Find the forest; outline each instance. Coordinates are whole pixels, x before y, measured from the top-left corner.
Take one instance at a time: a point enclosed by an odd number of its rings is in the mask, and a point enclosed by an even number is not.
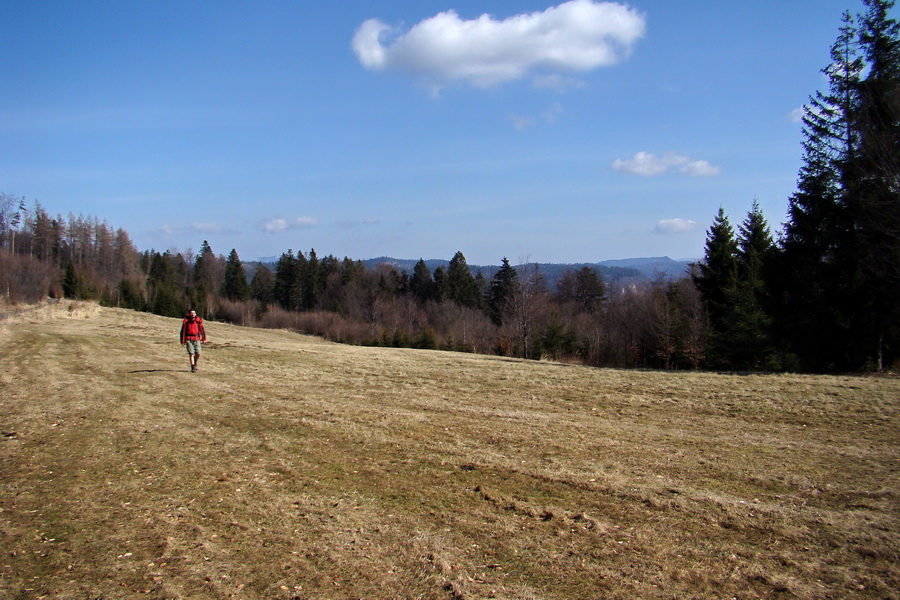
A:
[[[7,304],[30,303],[49,298],[95,299],[103,304],[177,317],[194,307],[204,318],[249,326],[290,329],[344,343],[440,349],[628,368],[827,372],[892,370],[900,363],[900,36],[897,21],[889,17],[894,1],[864,0],[866,12],[853,16],[846,12],[824,73],[828,86],[810,97],[803,120],[803,162],[782,229],[774,233],[755,201],[736,227],[721,208],[707,232],[704,256],[683,278],[613,281],[591,267],[573,267],[550,285],[536,264],[511,265],[505,257],[491,276],[469,267],[462,251],[432,271],[422,259],[409,273],[385,263],[369,269],[361,260],[287,249],[275,263],[242,262],[236,250],[217,255],[205,240],[198,250],[137,250],[128,233],[94,217],[51,215],[39,203],[11,193],[0,193],[0,283]]]

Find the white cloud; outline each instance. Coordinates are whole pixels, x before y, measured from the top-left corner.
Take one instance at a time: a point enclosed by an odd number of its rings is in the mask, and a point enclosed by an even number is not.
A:
[[[806,107],[804,106],[791,111],[788,117],[790,121],[794,123],[798,123],[802,122],[803,118],[806,114]]]
[[[632,47],[644,34],[645,20],[643,15],[631,7],[613,2],[595,2],[591,0],[572,0],[540,12],[516,15],[499,21],[487,13],[473,20],[463,20],[452,9],[419,22],[407,31],[402,32],[376,19],[367,20],[357,30],[351,43],[361,65],[369,69],[402,71],[420,77],[435,91],[453,82],[466,82],[476,87],[485,88],[528,77],[537,83],[557,87],[573,83],[565,77],[571,73],[583,72],[618,63],[630,54]]]
[[[693,161],[690,161],[680,167],[679,170],[683,174],[694,177],[707,177],[719,174],[721,171],[720,167],[715,166],[705,160],[697,160]]]
[[[263,222],[260,226],[260,230],[265,233],[272,234],[277,234],[292,230],[312,227],[318,225],[318,220],[311,217],[300,217],[292,220],[288,220],[283,218],[276,218]]]
[[[694,220],[687,220],[680,218],[675,218],[673,219],[666,219],[658,221],[653,231],[658,234],[678,234],[693,230],[697,224]]]
[[[632,159],[616,159],[612,165],[613,169],[620,172],[647,177],[658,176],[673,170],[692,177],[705,177],[717,175],[722,169],[705,160],[696,160],[670,152],[662,156],[658,156],[648,152],[640,151]]]

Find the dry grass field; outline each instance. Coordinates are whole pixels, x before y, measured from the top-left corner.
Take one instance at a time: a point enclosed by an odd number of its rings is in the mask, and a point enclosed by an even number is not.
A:
[[[0,321],[0,598],[109,599],[607,599],[900,598],[900,378],[760,375],[605,370],[453,353],[341,346],[289,333],[208,323],[209,345],[195,375],[177,341],[180,321],[128,311],[62,303]]]

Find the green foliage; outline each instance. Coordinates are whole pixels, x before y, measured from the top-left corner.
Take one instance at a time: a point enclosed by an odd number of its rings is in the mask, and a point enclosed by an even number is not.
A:
[[[251,292],[243,266],[235,249],[232,249],[227,260],[225,270],[224,281],[221,290],[221,295],[231,301],[236,302],[248,300],[251,296]]]
[[[410,290],[416,298],[423,302],[436,299],[435,283],[432,278],[430,270],[424,260],[420,258],[414,268],[413,274],[410,280]]]
[[[488,309],[490,318],[495,325],[501,326],[507,317],[508,307],[518,290],[518,275],[516,271],[510,264],[508,259],[504,257],[500,268],[491,280],[488,293]]]
[[[826,68],[827,90],[812,95],[804,119],[803,161],[796,192],[789,200],[788,221],[776,244],[756,202],[736,232],[721,208],[708,232],[702,262],[695,265],[691,280],[655,283],[611,290],[596,271],[586,267],[565,272],[551,295],[537,266],[514,269],[506,258],[490,280],[471,271],[461,251],[432,273],[421,258],[410,274],[385,264],[369,272],[360,261],[286,251],[273,268],[257,266],[250,286],[236,249],[227,258],[216,256],[206,240],[196,256],[149,251],[139,255],[123,231],[115,233],[96,219],[51,217],[37,202],[31,211],[15,196],[0,194],[0,269],[8,298],[37,300],[48,295],[88,298],[176,317],[192,306],[209,319],[221,298],[240,304],[241,313],[259,322],[310,328],[312,333],[346,341],[470,351],[491,348],[500,354],[531,357],[575,358],[594,365],[751,369],[794,368],[807,370],[882,369],[900,359],[900,30],[890,16],[893,0],[863,0],[867,12],[854,18],[846,13]],[[316,312],[301,320],[295,312]]]
[[[791,199],[787,224],[776,263],[781,275],[775,278],[779,301],[774,313],[783,353],[803,369],[818,370],[882,368],[898,357],[900,340],[900,202],[900,27],[888,17],[893,1],[865,0],[867,12],[852,19],[847,13],[831,53],[832,63],[824,70],[829,82],[828,92],[814,95],[804,119],[804,160],[797,192]]]
[[[264,305],[271,303],[274,299],[274,285],[275,281],[272,271],[264,265],[260,265],[256,270],[250,285],[251,297]]]
[[[478,287],[464,256],[461,252],[457,252],[450,261],[447,273],[446,286],[446,298],[464,307],[477,308],[480,304],[480,296]]]

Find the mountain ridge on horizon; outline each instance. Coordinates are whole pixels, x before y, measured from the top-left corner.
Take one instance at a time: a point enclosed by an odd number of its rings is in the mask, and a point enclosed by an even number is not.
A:
[[[558,263],[528,263],[538,265],[546,277],[551,280],[556,280],[567,270],[589,267],[597,269],[608,278],[616,280],[626,278],[652,279],[661,276],[672,278],[686,277],[689,265],[698,261],[689,259],[676,260],[667,256],[615,259],[593,262]],[[419,260],[423,260],[431,272],[440,267],[447,267],[450,261],[446,259],[403,259],[387,256],[380,256],[360,261],[368,268],[373,268],[381,264],[388,264],[400,270],[411,272]],[[500,265],[477,265],[469,264],[469,268],[474,272],[482,272],[486,277],[490,277],[500,269]],[[261,257],[256,261],[265,264],[275,264],[279,257]]]

